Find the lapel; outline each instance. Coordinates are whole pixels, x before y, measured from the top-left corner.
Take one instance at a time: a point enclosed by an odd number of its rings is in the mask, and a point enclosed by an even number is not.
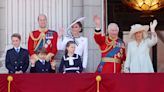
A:
[[[12,49],[14,56],[17,56],[15,57],[20,59],[22,56],[22,49],[21,47],[19,52],[18,54],[14,48]]]
[[[21,55],[23,49],[20,47],[19,55],[20,54]]]
[[[48,62],[46,61],[45,60],[45,64],[41,64],[43,63],[39,60],[38,61],[39,65],[43,67],[46,67]]]
[[[12,48],[12,53],[13,51],[14,56],[18,56],[18,54],[15,49],[16,48]]]

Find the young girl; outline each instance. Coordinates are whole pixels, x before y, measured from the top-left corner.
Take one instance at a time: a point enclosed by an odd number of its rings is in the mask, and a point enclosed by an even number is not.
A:
[[[78,73],[82,72],[83,68],[82,66],[82,62],[80,56],[79,55],[74,53],[75,49],[75,43],[72,41],[68,41],[66,45],[65,55],[63,56],[60,64],[59,71],[61,73]]]

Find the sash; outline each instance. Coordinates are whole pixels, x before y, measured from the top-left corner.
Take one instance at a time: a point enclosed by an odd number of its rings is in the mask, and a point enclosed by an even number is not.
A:
[[[110,50],[106,56],[107,57],[112,57],[119,52],[121,48],[121,44],[123,44],[123,41],[120,39],[118,39],[118,43],[116,44],[116,48],[115,46],[111,51]]]
[[[39,39],[39,40],[36,47],[35,46],[35,51],[37,51],[39,49],[44,47],[46,43],[52,39],[53,39],[53,35],[54,31],[50,30],[48,30],[48,31],[45,35],[44,37],[46,38],[41,37],[41,39]]]
[[[39,48],[40,49],[44,47],[44,43],[43,39],[39,42],[37,43],[39,44],[35,49],[36,52]]]
[[[109,52],[105,57],[110,57],[111,58],[120,51],[121,47],[121,44],[123,44],[123,41],[120,39],[118,39],[118,44],[115,46],[117,47],[115,47],[110,51]],[[97,72],[100,73],[101,73],[104,66],[106,62],[103,62],[102,59],[97,69]]]

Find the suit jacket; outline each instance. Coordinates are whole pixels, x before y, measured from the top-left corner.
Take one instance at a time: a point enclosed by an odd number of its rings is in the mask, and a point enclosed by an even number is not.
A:
[[[33,73],[51,73],[56,71],[54,70],[52,70],[50,62],[45,61],[45,64],[41,64],[43,63],[41,62],[39,60],[37,61],[36,62],[34,67],[31,67],[30,72]]]
[[[19,52],[18,54],[14,48],[11,49],[10,48],[7,52],[5,60],[5,64],[7,69],[8,69],[9,73],[15,73],[17,71],[23,71],[21,72],[25,73],[29,65],[29,55],[27,50],[22,48],[21,47]]]

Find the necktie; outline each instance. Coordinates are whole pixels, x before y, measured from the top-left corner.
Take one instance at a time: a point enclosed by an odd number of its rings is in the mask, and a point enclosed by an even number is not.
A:
[[[45,61],[42,61],[42,64],[45,65]]]
[[[16,52],[19,53],[19,49],[17,47]]]

